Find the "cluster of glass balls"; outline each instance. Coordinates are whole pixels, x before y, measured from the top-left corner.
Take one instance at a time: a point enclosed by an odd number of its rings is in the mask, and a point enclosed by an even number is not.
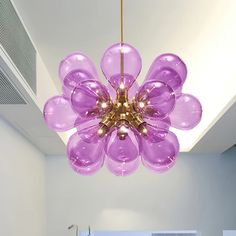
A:
[[[137,170],[141,162],[146,167],[158,173],[164,172],[174,166],[179,150],[179,143],[175,134],[170,130],[171,126],[178,129],[187,130],[194,128],[201,121],[202,111],[201,105],[196,97],[181,92],[187,75],[187,70],[185,64],[176,54],[163,54],[157,57],[152,64],[141,87],[135,81],[141,70],[141,58],[137,50],[132,45],[116,43],[106,50],[101,61],[101,69],[109,83],[105,86],[100,81],[94,65],[88,57],[78,52],[70,54],[61,61],[59,68],[59,76],[62,86],[62,95],[49,98],[44,107],[44,119],[49,128],[57,132],[65,132],[76,127],[76,131],[70,138],[67,145],[67,154],[70,165],[76,172],[82,175],[91,175],[95,173],[105,164],[112,173],[119,176],[129,175]],[[116,98],[116,93],[119,88],[121,79],[121,51],[123,55],[124,88],[128,90],[128,96],[136,111],[141,114],[145,122],[146,135],[142,136],[133,127],[117,125],[111,129],[102,137],[98,135],[101,121],[104,116],[109,113]],[[126,132],[126,139],[120,139],[118,135],[119,131]]]

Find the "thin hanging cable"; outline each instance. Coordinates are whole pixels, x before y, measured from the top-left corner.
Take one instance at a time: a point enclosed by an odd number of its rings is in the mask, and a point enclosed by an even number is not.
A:
[[[124,54],[123,50],[124,38],[124,16],[123,7],[124,9],[123,4],[123,0],[120,0],[120,42],[121,46],[120,61],[120,67],[121,79],[120,88],[123,89],[124,89]]]
[[[124,20],[123,5],[123,0],[120,0],[120,40],[122,45],[124,41]]]

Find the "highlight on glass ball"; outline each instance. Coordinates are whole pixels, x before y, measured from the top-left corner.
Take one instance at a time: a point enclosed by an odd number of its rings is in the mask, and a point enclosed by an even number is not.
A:
[[[70,138],[67,145],[67,154],[69,164],[74,171],[81,175],[94,175],[104,166],[115,176],[127,176],[136,172],[140,165],[153,172],[160,173],[168,171],[175,165],[180,147],[177,136],[173,133],[173,128],[187,131],[198,125],[202,116],[202,107],[198,99],[194,95],[182,93],[182,89],[187,76],[187,69],[185,63],[176,55],[168,53],[158,56],[152,64],[140,87],[136,80],[141,70],[142,64],[140,55],[134,47],[125,43],[116,43],[107,49],[104,53],[101,60],[101,69],[108,83],[104,85],[99,78],[95,66],[89,58],[81,53],[75,52],[65,57],[59,65],[59,78],[61,82],[62,91],[61,95],[50,98],[45,104],[43,113],[45,122],[49,128],[57,132],[64,132],[75,128],[75,132]]]

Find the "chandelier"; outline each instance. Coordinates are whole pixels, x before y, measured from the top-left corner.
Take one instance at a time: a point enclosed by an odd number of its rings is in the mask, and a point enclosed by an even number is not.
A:
[[[49,98],[44,107],[44,119],[49,128],[57,132],[63,132],[75,128],[76,132],[70,137],[67,146],[67,154],[70,166],[78,173],[82,175],[91,175],[95,173],[105,164],[112,173],[118,176],[124,176],[129,175],[136,171],[141,163],[147,168],[161,174],[174,166],[179,150],[179,143],[175,134],[171,131],[171,127],[183,130],[193,129],[201,121],[202,110],[200,102],[194,96],[180,92],[187,76],[186,64],[177,56],[169,53],[160,55],[153,62],[142,85],[138,86],[136,80],[141,70],[141,58],[137,50],[123,41],[123,0],[120,0],[121,6],[121,42],[113,45],[106,50],[101,60],[101,68],[105,77],[110,82],[106,86],[101,83],[94,65],[88,57],[78,52],[74,52],[63,59],[59,66],[59,76],[62,86],[62,95]]]

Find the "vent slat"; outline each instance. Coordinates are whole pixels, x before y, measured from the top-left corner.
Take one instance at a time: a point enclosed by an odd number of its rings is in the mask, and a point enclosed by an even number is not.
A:
[[[10,0],[1,0],[0,3],[0,43],[8,54],[33,91],[36,93],[36,51],[28,35],[17,14]]]
[[[10,82],[3,72],[0,69],[0,104],[26,104],[26,102],[22,97],[20,94]]]

